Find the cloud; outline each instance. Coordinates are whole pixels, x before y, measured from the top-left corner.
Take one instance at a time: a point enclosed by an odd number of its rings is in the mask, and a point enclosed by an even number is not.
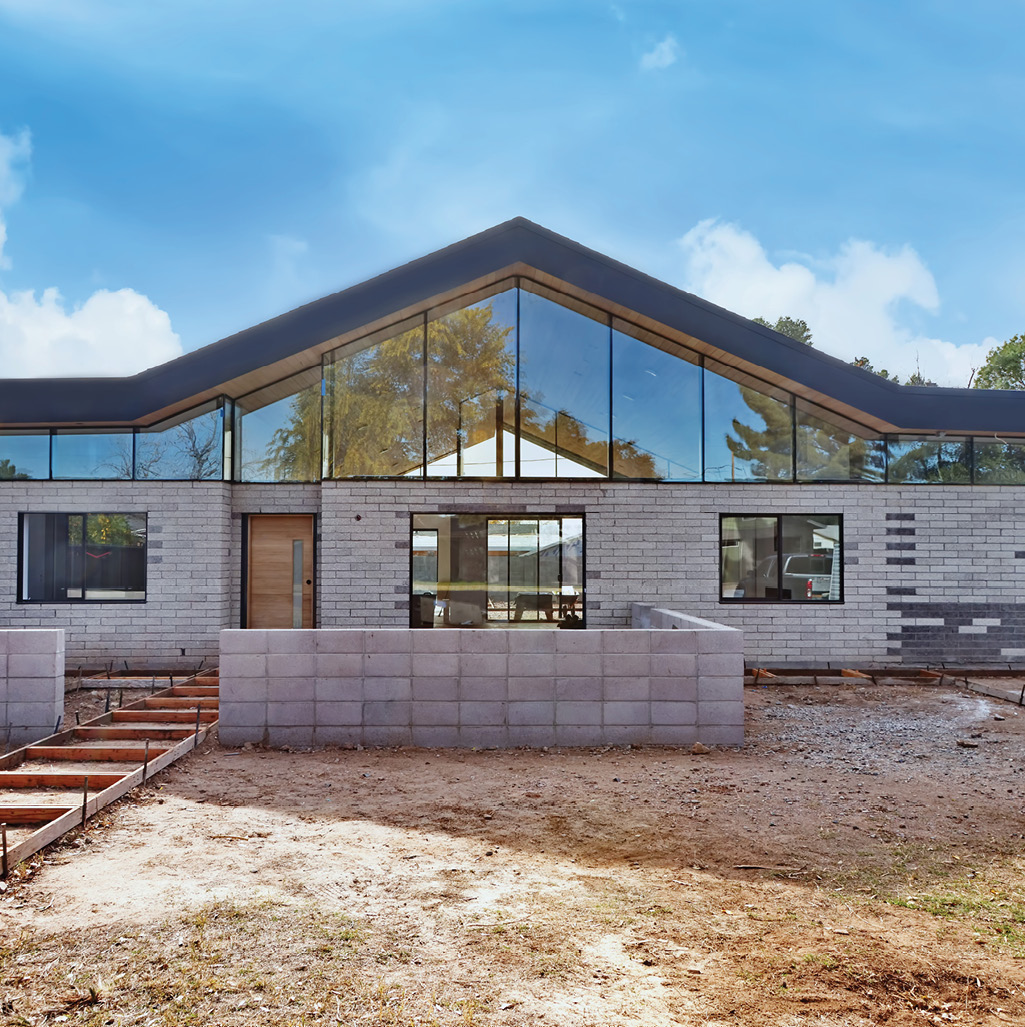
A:
[[[973,368],[980,367],[996,340],[989,337],[976,344],[958,344],[924,335],[910,323],[912,312],[937,313],[940,302],[935,280],[915,250],[907,245],[891,251],[864,240],[848,240],[835,254],[822,261],[772,263],[759,241],[750,233],[733,224],[711,219],[698,223],[678,241],[684,255],[684,287],[709,300],[748,317],[761,316],[771,321],[785,314],[807,321],[819,349],[847,361],[866,355],[877,369],[885,368],[903,378],[920,369],[923,376],[942,385],[966,387]]]
[[[657,43],[652,50],[642,55],[640,62],[640,68],[645,71],[665,69],[675,63],[678,56],[678,43],[673,35],[667,35],[664,39]]]
[[[45,288],[38,300],[34,289],[8,293],[0,288],[0,366],[5,377],[129,375],[182,354],[181,340],[172,329],[168,314],[131,288],[95,291],[85,302],[68,309],[57,288]],[[12,266],[2,251],[8,237],[2,209],[18,201],[22,192],[31,153],[31,139],[27,129],[13,136],[0,135],[0,271]]]

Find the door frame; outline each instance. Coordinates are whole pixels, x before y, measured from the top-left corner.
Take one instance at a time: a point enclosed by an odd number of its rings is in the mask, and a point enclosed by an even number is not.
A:
[[[260,512],[242,513],[240,603],[240,617],[238,628],[247,629],[248,607],[248,577],[249,569],[250,517],[297,516],[308,516],[312,518],[312,545],[313,579],[311,607],[312,624],[315,629],[318,623],[318,597],[319,575],[318,571],[319,549],[319,525],[320,517],[318,513],[306,511],[295,513],[275,513],[269,514]]]

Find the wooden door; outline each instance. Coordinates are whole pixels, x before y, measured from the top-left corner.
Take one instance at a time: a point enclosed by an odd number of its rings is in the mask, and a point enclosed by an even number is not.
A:
[[[246,594],[247,604],[246,628],[313,628],[314,566],[314,515],[250,515],[248,519],[248,546]]]

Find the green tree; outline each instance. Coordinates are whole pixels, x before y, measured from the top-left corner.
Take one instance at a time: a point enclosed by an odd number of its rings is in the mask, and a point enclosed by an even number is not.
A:
[[[898,375],[891,375],[889,371],[885,369],[876,371],[870,360],[866,356],[862,356],[850,361],[854,366],[879,375],[879,376],[896,384],[900,384]]]
[[[981,389],[996,389],[1025,390],[1025,335],[1017,335],[989,351],[985,362],[974,378],[973,387]]]
[[[26,473],[18,471],[17,467],[7,457],[0,460],[0,480],[28,480],[31,476]]]
[[[793,423],[790,404],[746,386],[739,386],[740,395],[762,426],[753,421],[749,423],[738,418],[732,419],[732,434],[726,435],[726,443],[734,459],[748,464],[744,477],[771,480],[786,480],[792,477],[792,449]]]
[[[813,336],[807,323],[803,320],[784,315],[779,317],[774,324],[763,318],[757,317],[752,319],[757,323],[770,328],[797,341],[810,346],[813,345]]]

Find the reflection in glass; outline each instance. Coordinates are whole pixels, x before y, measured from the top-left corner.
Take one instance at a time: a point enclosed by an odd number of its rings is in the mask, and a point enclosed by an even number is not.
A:
[[[788,394],[765,385],[757,389],[710,370],[711,362],[707,362],[704,374],[705,481],[783,481],[792,479],[792,413]]]
[[[325,369],[325,421],[328,445],[326,474],[330,477],[385,476],[404,475],[423,464],[423,323],[418,319],[411,327],[382,340],[350,344],[335,351]]]
[[[191,410],[174,418],[139,432],[136,438],[135,478],[142,480],[219,480],[222,476],[223,442],[223,409],[218,400],[198,410]]]
[[[412,541],[411,625],[415,627],[481,627],[486,626],[583,627],[583,520],[579,517],[539,516],[500,518],[479,514],[425,514],[413,516]]]
[[[701,477],[701,373],[695,358],[680,348],[669,352],[615,329],[613,333],[613,476],[621,478],[648,478],[679,481],[699,481]]]
[[[981,484],[1025,484],[1025,440],[1013,440],[991,439],[975,437],[973,446],[975,482]]]
[[[608,475],[610,402],[609,387],[610,326],[522,288],[520,298],[520,474],[524,477],[599,477]]]
[[[103,513],[88,514],[31,513],[22,515],[22,560],[19,598],[25,602],[78,601],[144,601],[146,594],[146,515],[140,514]]]
[[[53,479],[105,479],[130,480],[133,476],[133,433],[113,432],[78,433],[59,431],[52,438]]]
[[[888,482],[893,483],[966,483],[970,481],[971,451],[971,440],[967,438],[916,436],[893,436],[888,439]]]
[[[321,465],[321,368],[317,366],[238,400],[236,404],[238,468],[239,480],[257,482],[290,481],[314,481],[320,479]]]
[[[855,423],[798,399],[796,432],[797,448],[797,478],[803,481],[883,481],[885,472],[885,443]]]
[[[720,597],[725,600],[836,601],[842,600],[840,520],[837,515],[724,516],[721,520]]]
[[[429,321],[427,331],[427,474],[433,476],[508,477],[515,476],[515,433],[514,404],[516,384],[516,289],[511,289]]]
[[[0,434],[0,480],[12,480],[49,479],[50,443],[49,433],[4,432]]]

